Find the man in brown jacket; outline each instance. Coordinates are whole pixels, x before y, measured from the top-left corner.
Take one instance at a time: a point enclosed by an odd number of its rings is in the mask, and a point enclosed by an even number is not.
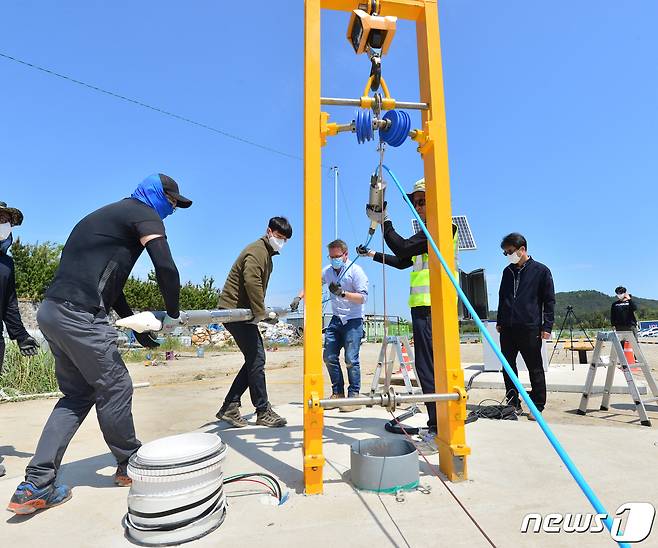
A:
[[[247,308],[252,310],[255,318],[251,321],[226,323],[225,327],[233,337],[244,356],[245,362],[232,384],[219,411],[216,415],[218,419],[223,420],[235,427],[245,427],[248,423],[240,414],[241,397],[248,387],[252,403],[257,411],[257,424],[269,427],[281,427],[286,425],[287,421],[274,412],[268,400],[265,375],[265,351],[262,338],[257,324],[266,318],[265,296],[273,265],[272,257],[279,254],[283,246],[292,235],[292,228],[286,218],[274,217],[269,221],[266,235],[247,246],[240,254],[232,266],[221,293],[218,307],[222,309]]]

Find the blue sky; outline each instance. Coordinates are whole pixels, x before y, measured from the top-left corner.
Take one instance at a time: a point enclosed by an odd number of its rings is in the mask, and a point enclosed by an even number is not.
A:
[[[504,260],[498,248],[502,235],[518,230],[527,236],[531,254],[552,269],[557,290],[596,289],[610,293],[620,283],[639,296],[658,298],[655,276],[658,260],[654,247],[658,145],[657,3],[647,0],[621,4],[612,1],[550,2],[445,0],[440,7],[453,205],[453,213],[468,215],[479,250],[460,255],[462,269],[486,268],[493,308]],[[195,203],[190,210],[177,212],[166,223],[172,249],[184,280],[213,275],[221,285],[239,249],[262,234],[270,215],[288,215],[296,233],[276,262],[267,303],[285,306],[302,285],[302,161],[266,151],[0,58],[0,199],[23,209],[26,222],[14,233],[27,241],[64,241],[74,224],[86,213],[129,194],[143,177],[158,170],[174,177]],[[296,156],[302,155],[303,39],[303,1],[282,0],[275,11],[251,15],[254,27],[242,34],[239,28],[245,11],[227,2],[42,2],[6,0],[0,9],[0,52],[10,55]],[[333,137],[323,151],[323,164],[340,166],[339,232],[352,248],[365,239],[368,223],[363,213],[369,174],[378,161],[374,143],[359,145],[351,134]],[[347,13],[323,13],[323,95],[358,97],[370,70],[366,57],[353,55],[344,37]],[[390,53],[383,60],[383,73],[395,98],[418,100],[414,27],[401,21]],[[386,161],[407,187],[420,177],[422,167],[413,142],[387,151]],[[407,316],[408,272],[390,271],[387,276],[388,312]],[[324,240],[333,238],[333,177],[327,168],[323,183]],[[391,217],[401,233],[410,233],[410,214],[398,194],[388,194]],[[377,312],[383,311],[381,267],[362,261],[375,289]],[[331,108],[332,121],[350,121],[352,109]],[[143,277],[150,265],[143,259],[134,271]]]

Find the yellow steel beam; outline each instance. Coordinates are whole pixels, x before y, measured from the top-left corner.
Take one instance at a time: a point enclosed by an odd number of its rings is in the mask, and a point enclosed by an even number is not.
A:
[[[323,409],[318,406],[309,407],[307,402],[321,398],[323,394],[322,357],[322,291],[320,274],[322,269],[321,148],[320,65],[321,60],[320,49],[320,21],[321,15],[320,0],[305,0],[304,109],[304,292],[305,303],[304,334],[304,420],[303,462],[305,489],[306,494],[319,494],[323,491],[322,477],[324,461],[322,449],[323,419]]]
[[[435,0],[425,0],[422,15],[416,24],[420,89],[420,100],[429,104],[429,109],[422,112],[423,127],[427,139],[423,154],[426,189],[426,209],[428,228],[449,265],[455,265],[453,246],[451,202],[446,123],[438,15],[438,7]],[[459,392],[462,396],[461,400],[437,403],[438,436],[437,441],[441,471],[452,481],[467,479],[466,457],[470,452],[465,440],[465,429],[466,403],[463,372],[461,368],[456,293],[435,255],[430,253],[430,276],[435,384],[436,393]]]
[[[424,6],[424,0],[380,0],[380,15],[391,15],[396,16],[401,19],[416,20],[422,17]],[[322,0],[321,4],[323,9],[327,9],[334,10],[351,12],[358,7],[359,0]]]

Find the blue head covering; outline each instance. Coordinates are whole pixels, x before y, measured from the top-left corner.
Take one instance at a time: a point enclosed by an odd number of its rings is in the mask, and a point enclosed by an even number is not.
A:
[[[163,189],[159,174],[152,174],[140,183],[135,191],[132,193],[131,198],[138,200],[153,208],[163,220],[174,211],[173,207],[168,200]]]
[[[0,240],[0,255],[2,255],[7,254],[8,248],[12,245],[13,241],[13,234],[11,234],[4,240]]]

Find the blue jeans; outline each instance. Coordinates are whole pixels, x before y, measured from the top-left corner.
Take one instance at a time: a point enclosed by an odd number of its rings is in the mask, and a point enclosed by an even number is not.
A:
[[[328,370],[332,384],[332,394],[344,395],[344,380],[339,360],[340,350],[344,347],[344,354],[347,370],[347,375],[349,383],[348,396],[358,395],[360,391],[360,370],[359,353],[361,341],[363,334],[363,322],[361,318],[348,320],[344,325],[337,316],[333,316],[331,321],[325,332],[324,353],[323,358]]]

